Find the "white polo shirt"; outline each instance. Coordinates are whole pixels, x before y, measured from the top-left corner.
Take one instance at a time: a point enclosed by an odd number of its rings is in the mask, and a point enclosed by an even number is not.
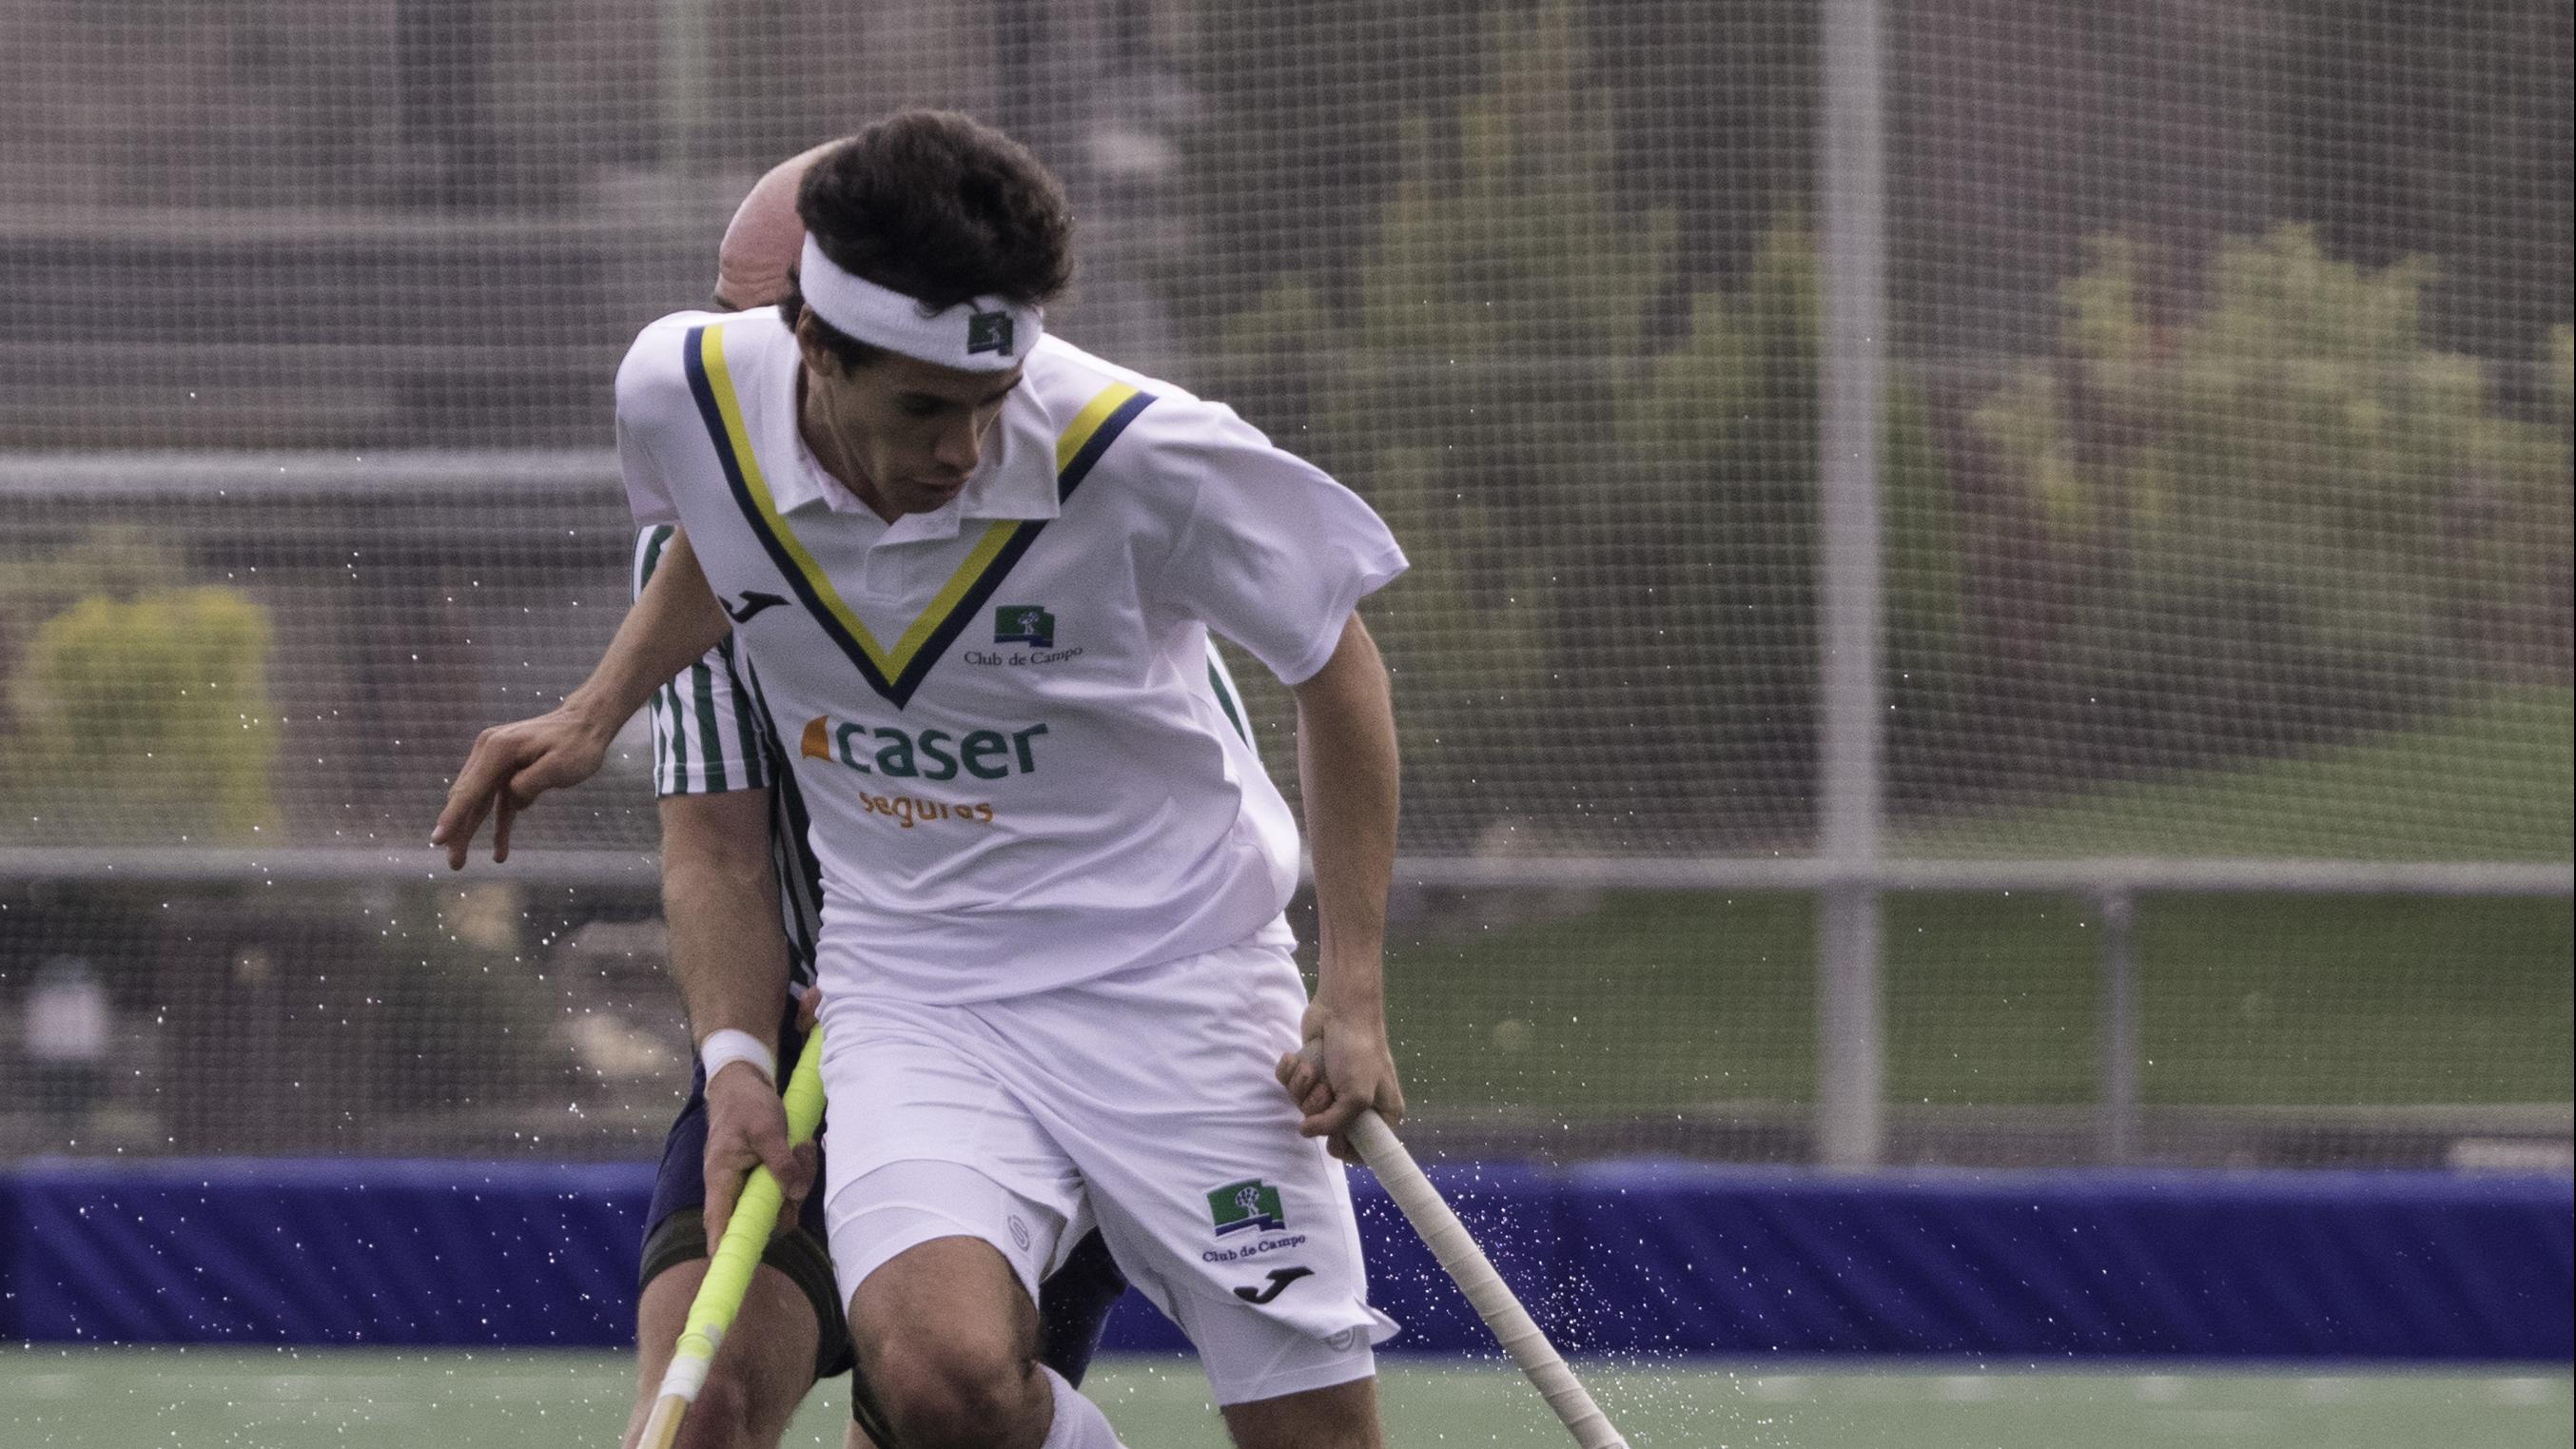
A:
[[[1366,503],[1220,406],[1095,358],[1050,335],[1033,350],[966,489],[943,508],[885,523],[819,468],[796,429],[798,349],[776,312],[674,314],[643,331],[617,380],[620,461],[638,524],[680,523],[754,664],[759,700],[794,759],[824,884],[823,988],[945,1004],[1018,996],[1264,936],[1283,942],[1299,856],[1295,820],[1262,766],[1207,642],[1212,628],[1294,685],[1325,665],[1356,602],[1405,568],[1403,553]]]

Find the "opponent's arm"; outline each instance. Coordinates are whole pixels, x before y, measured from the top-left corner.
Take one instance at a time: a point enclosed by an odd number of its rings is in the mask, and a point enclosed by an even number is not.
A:
[[[675,531],[659,564],[592,675],[550,713],[483,731],[457,776],[431,836],[432,844],[446,846],[450,869],[462,869],[483,819],[495,816],[494,861],[506,861],[513,818],[545,791],[577,784],[596,772],[615,734],[654,692],[724,638],[732,624],[695,561],[684,532]]]
[[[724,1029],[745,1031],[779,1054],[778,1031],[790,985],[788,949],[778,912],[778,887],[770,844],[770,791],[760,788],[717,793],[668,795],[661,799],[663,891],[671,971],[683,998],[695,1044]],[[766,1164],[779,1179],[786,1197],[784,1222],[791,1219],[811,1183],[811,1153],[791,1152],[778,1084],[764,1080],[749,1063],[731,1062],[706,1082],[708,1128],[704,1160],[704,1219],[710,1244],[720,1239],[743,1181],[754,1166]]]
[[[1402,1119],[1403,1099],[1386,1032],[1382,961],[1386,902],[1392,876],[1399,800],[1397,746],[1388,675],[1376,648],[1357,615],[1350,616],[1334,654],[1319,672],[1295,687],[1301,789],[1313,857],[1319,925],[1319,985],[1304,1020],[1304,1051],[1281,1058],[1278,1077],[1306,1114],[1301,1130],[1308,1136],[1325,1135],[1335,1156],[1353,1160],[1346,1129],[1361,1110],[1372,1106],[1391,1122]]]

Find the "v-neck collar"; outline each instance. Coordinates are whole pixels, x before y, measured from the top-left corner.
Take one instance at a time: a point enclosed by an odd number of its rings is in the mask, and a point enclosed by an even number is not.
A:
[[[959,495],[935,509],[900,516],[887,525],[879,545],[955,539],[966,521],[1049,520],[1061,515],[1054,444],[1060,428],[1031,390],[1025,386],[1013,393],[993,427],[977,471]],[[801,353],[791,345],[768,365],[788,369],[787,377],[771,379],[770,391],[787,399],[786,406],[774,410],[761,430],[760,450],[765,456],[796,459],[796,467],[769,481],[774,504],[783,516],[819,506],[835,514],[879,517],[855,492],[826,469],[802,435],[799,416],[804,392]]]

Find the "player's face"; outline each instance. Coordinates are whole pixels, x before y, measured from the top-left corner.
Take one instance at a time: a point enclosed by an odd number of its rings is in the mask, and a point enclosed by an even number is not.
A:
[[[807,352],[807,412],[837,443],[838,462],[857,467],[865,479],[844,479],[883,512],[897,515],[935,510],[955,498],[974,474],[1005,399],[1019,384],[1022,372],[968,372],[890,353],[856,369],[843,369],[835,359]]]

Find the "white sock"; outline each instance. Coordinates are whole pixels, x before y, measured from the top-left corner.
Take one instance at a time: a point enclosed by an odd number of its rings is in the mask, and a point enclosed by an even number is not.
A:
[[[1053,1393],[1054,1417],[1052,1427],[1039,1449],[1125,1449],[1101,1410],[1052,1369],[1041,1365],[1040,1370],[1047,1378]]]

